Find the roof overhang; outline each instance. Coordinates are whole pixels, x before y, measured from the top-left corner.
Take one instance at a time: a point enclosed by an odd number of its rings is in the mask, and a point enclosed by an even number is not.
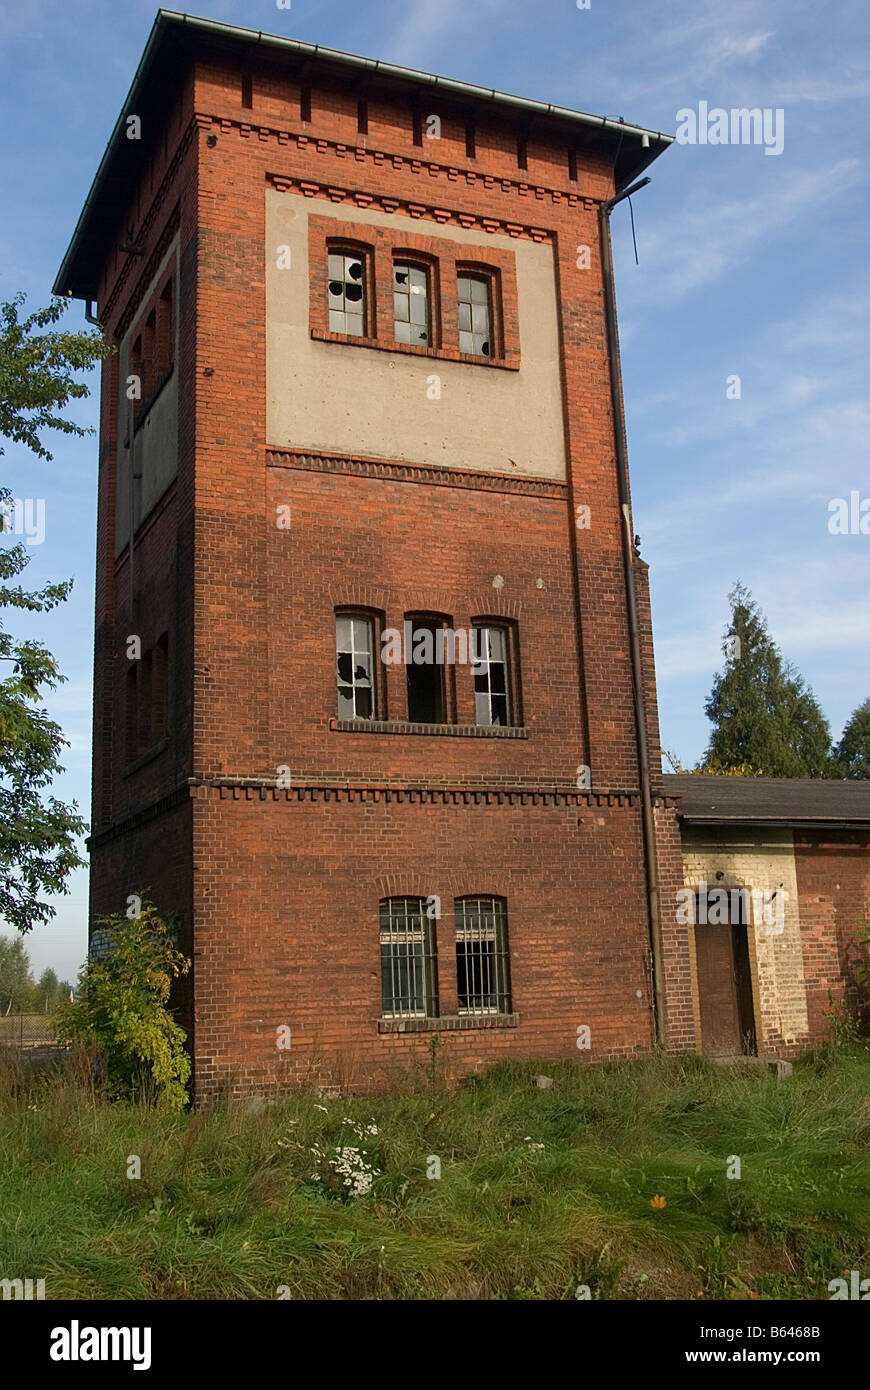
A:
[[[593,115],[337,50],[181,13],[160,9],[156,18],[127,96],[104,153],[53,287],[53,293],[94,300],[99,275],[120,221],[147,164],[148,140],[133,141],[126,139],[126,115],[139,114],[144,131],[152,114],[156,122],[165,106],[165,91],[182,78],[195,54],[208,45],[251,54],[256,51],[297,65],[315,63],[339,76],[353,74],[373,85],[406,91],[410,98],[429,89],[456,103],[492,110],[524,124],[534,120],[582,145],[596,144],[613,157],[616,192],[626,187],[671,143],[674,137],[610,118]]]

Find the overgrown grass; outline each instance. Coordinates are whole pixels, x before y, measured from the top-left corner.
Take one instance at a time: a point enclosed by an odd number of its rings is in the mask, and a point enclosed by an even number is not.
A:
[[[817,1051],[780,1082],[763,1070],[729,1071],[697,1058],[659,1058],[594,1067],[503,1065],[456,1091],[414,1080],[376,1098],[330,1099],[310,1091],[258,1110],[240,1104],[205,1114],[167,1116],[131,1105],[109,1105],[92,1093],[86,1073],[0,1085],[0,1277],[45,1278],[47,1298],[272,1299],[283,1285],[294,1299],[573,1298],[584,1283],[594,1298],[828,1298],[827,1281],[853,1268],[870,1277],[870,1051],[857,1044]],[[324,1153],[359,1143],[348,1123],[378,1128],[363,1144],[377,1172],[369,1195],[351,1198],[314,1179],[316,1145]],[[535,1089],[531,1077],[542,1070],[554,1079],[553,1089]],[[140,1158],[141,1178],[127,1177],[129,1156]],[[740,1158],[740,1179],[725,1176],[730,1158]],[[438,1157],[441,1179],[426,1177]]]

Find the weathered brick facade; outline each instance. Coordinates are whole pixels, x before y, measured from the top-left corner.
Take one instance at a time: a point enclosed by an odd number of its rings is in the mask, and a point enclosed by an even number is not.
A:
[[[510,1056],[591,1060],[647,1052],[653,1044],[649,926],[626,596],[600,258],[598,208],[665,146],[667,140],[528,111],[334,63],[163,17],[123,117],[141,117],[141,141],[117,134],[107,156],[114,185],[100,182],[57,285],[97,302],[104,330],[121,351],[105,365],[101,425],[96,626],[92,913],[118,910],[134,892],[179,915],[194,969],[180,1012],[191,1032],[198,1102],[313,1076],[372,1086],[424,1057],[435,1032],[454,1072]],[[360,608],[399,630],[407,613],[435,614],[462,630],[481,617],[512,626],[517,717],[508,728],[477,727],[470,668],[448,671],[449,724],[408,724],[403,667],[382,668],[378,720],[353,727],[336,718],[335,611]],[[662,793],[646,567],[636,559],[646,706],[661,852],[667,1045],[695,1046],[687,934],[674,926],[670,906],[680,869],[676,800]],[[403,895],[441,899],[436,931],[440,1013],[433,1019],[382,1018],[378,903]],[[463,895],[500,897],[507,909],[512,1008],[490,1016],[459,1011],[452,902]],[[371,332],[351,342],[328,330],[324,258],[333,240],[367,246]],[[431,347],[400,347],[392,340],[391,255],[418,253],[432,267],[439,335]],[[457,350],[456,276],[466,265],[494,276],[497,359],[472,361]],[[174,284],[172,368],[151,407],[126,420],[126,384],[164,320],[148,318]],[[148,660],[131,675],[130,636]],[[429,112],[440,118],[438,139],[423,133]],[[292,1030],[289,1050],[275,1045],[281,1027]],[[156,675],[168,649],[168,687]]]

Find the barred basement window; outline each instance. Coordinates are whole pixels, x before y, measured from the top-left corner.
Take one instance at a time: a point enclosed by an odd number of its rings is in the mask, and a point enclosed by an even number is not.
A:
[[[425,898],[394,898],[380,901],[380,936],[382,991],[382,1012],[385,1017],[438,1017],[438,1007],[435,932],[435,921],[427,915]]]
[[[366,336],[365,267],[363,257],[358,254],[342,252],[331,252],[328,256],[328,307],[330,331],[356,336]]]
[[[509,725],[511,721],[508,676],[508,635],[505,628],[475,625],[473,629],[473,652],[475,660],[473,667],[475,702],[475,723],[484,726]]]
[[[344,719],[370,719],[374,717],[375,709],[373,661],[374,625],[371,617],[355,614],[337,614],[336,619],[336,646],[338,705],[338,717]]]
[[[457,282],[459,315],[459,350],[464,353],[489,357],[493,356],[492,333],[492,318],[490,284],[487,278],[460,275]]]
[[[507,917],[504,899],[487,897],[470,897],[455,900],[455,913],[458,1003],[460,1014],[506,1014],[511,1012],[510,978],[507,939]]]
[[[428,345],[430,341],[429,324],[429,277],[426,269],[421,266],[396,263],[394,267],[394,334],[397,342],[420,345]]]

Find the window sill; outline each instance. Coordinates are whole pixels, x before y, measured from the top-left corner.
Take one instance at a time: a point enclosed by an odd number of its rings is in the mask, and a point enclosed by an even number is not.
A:
[[[353,345],[424,358],[458,362],[489,368],[518,371],[520,367],[520,355],[511,353],[502,357],[490,358],[464,353],[454,348],[405,344],[368,337],[336,333],[313,327],[310,331],[311,338],[320,341]]]
[[[168,738],[165,737],[146,751],[127,763],[121,775],[125,778],[130,776],[161,755],[168,748]]]
[[[329,720],[329,730],[334,731],[359,734],[390,734],[459,737],[527,739],[528,729],[522,726],[487,726],[416,723],[405,721],[346,720],[333,717]]]
[[[487,1029],[500,1029],[517,1027],[519,1023],[518,1013],[506,1014],[478,1015],[455,1015],[440,1017],[382,1018],[378,1020],[378,1030],[379,1034],[460,1031]]]

